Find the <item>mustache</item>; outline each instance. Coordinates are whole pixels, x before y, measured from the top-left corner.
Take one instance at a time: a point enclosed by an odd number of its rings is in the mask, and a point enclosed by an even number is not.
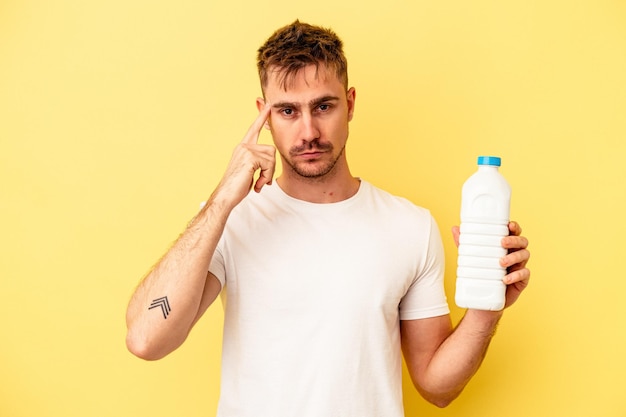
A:
[[[302,153],[306,151],[314,150],[325,151],[329,151],[333,149],[333,144],[326,142],[320,142],[319,139],[314,139],[314,140],[306,142],[299,146],[294,146],[289,150],[290,155],[296,155]]]

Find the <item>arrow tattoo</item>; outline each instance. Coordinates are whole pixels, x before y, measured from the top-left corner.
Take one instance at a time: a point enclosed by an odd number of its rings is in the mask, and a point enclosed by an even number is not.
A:
[[[167,296],[156,299],[154,300],[153,300],[148,309],[151,309],[160,307],[164,317],[164,319],[167,319],[167,317],[171,311],[171,310]]]

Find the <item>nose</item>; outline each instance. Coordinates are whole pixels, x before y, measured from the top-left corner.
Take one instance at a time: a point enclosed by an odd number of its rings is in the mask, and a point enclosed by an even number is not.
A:
[[[305,142],[310,142],[314,140],[319,139],[320,133],[315,119],[312,114],[304,113],[300,119],[301,127],[301,131],[300,138]]]

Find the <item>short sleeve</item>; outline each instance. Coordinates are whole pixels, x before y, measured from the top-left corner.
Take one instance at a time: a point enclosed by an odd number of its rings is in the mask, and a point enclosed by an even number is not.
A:
[[[219,280],[221,284],[222,288],[224,288],[226,280],[225,263],[223,253],[223,235],[217,246],[213,256],[210,263],[208,272],[212,273]]]
[[[427,318],[445,315],[450,312],[445,293],[444,282],[445,260],[443,246],[439,230],[435,221],[431,216],[429,231],[427,236],[426,253],[420,265],[416,278],[405,295],[402,299],[400,305],[400,320],[410,320]]]

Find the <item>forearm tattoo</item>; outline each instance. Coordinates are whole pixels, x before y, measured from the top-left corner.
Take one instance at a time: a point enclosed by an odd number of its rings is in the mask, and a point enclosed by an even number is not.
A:
[[[164,319],[167,319],[168,316],[171,311],[170,305],[167,296],[163,296],[165,297],[158,298],[154,300],[153,300],[148,309],[158,308],[160,307],[163,314]]]

